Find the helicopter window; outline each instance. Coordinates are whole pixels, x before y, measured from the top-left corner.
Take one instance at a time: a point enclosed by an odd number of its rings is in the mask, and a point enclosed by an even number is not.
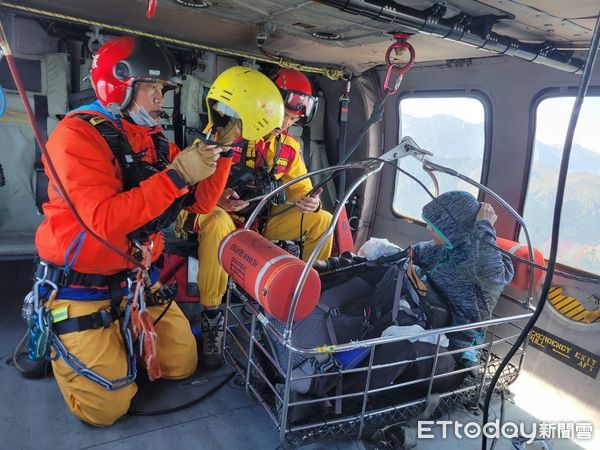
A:
[[[400,133],[399,140],[406,135],[412,137],[419,146],[434,153],[431,161],[453,168],[478,181],[482,179],[484,157],[486,145],[486,117],[484,104],[478,97],[456,96],[433,97],[403,97],[399,103]],[[393,211],[398,215],[411,220],[421,222],[421,209],[431,198],[417,183],[401,173],[397,171],[393,204]],[[399,161],[400,167],[415,176],[427,186],[434,195],[432,179],[422,170],[420,161],[409,157]],[[454,177],[438,175],[440,192],[459,189],[468,191],[477,196],[478,192],[476,188]]]
[[[588,272],[600,274],[600,235],[598,231],[600,220],[600,141],[598,137],[598,128],[600,124],[600,97],[588,96],[584,102],[580,113],[572,147],[563,204],[557,261],[565,265]],[[525,199],[523,216],[529,228],[533,245],[547,255],[549,252],[556,188],[566,132],[574,100],[573,96],[543,98],[538,104],[535,113],[535,134],[527,193]]]

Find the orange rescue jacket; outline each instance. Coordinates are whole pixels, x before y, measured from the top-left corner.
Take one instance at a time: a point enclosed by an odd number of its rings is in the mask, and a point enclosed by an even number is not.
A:
[[[78,110],[71,113],[61,121],[48,139],[47,150],[70,199],[85,223],[97,234],[125,253],[130,251],[131,243],[126,235],[159,216],[179,197],[188,193],[190,188],[178,189],[164,170],[141,182],[140,186],[124,192],[121,168],[107,142],[91,123],[72,115],[77,114],[101,115],[98,111]],[[43,205],[45,218],[36,231],[35,243],[40,258],[62,266],[65,262],[65,253],[82,228],[61,196],[50,172],[46,169],[49,180],[48,190],[49,201]],[[132,267],[130,262],[109,249],[91,236],[87,235],[72,269],[85,273],[111,275]],[[186,209],[199,214],[206,214],[213,209],[225,187],[231,165],[231,158],[219,158],[215,174],[197,184],[194,195],[195,203]],[[114,126],[121,129],[135,153],[145,152],[141,159],[150,163],[156,163],[157,157],[151,135],[162,132],[160,127],[149,128],[136,125],[126,120],[121,120],[119,125],[113,121]],[[156,260],[164,248],[164,242],[161,232],[150,236],[152,243],[152,261]],[[169,145],[169,157],[171,161],[181,151],[172,141]]]

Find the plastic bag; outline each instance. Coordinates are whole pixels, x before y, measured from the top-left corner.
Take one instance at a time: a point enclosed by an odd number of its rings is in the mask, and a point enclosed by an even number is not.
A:
[[[370,261],[376,260],[383,256],[389,256],[402,251],[402,248],[392,243],[386,239],[375,238],[371,238],[366,242],[364,243],[358,251],[358,255],[366,258]]]

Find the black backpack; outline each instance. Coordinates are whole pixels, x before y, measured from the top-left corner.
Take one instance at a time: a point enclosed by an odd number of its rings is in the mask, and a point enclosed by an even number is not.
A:
[[[440,328],[448,325],[450,321],[450,308],[444,295],[432,285],[422,270],[413,264],[408,252],[404,251],[372,262],[363,261],[323,276],[322,280],[323,290],[317,307],[307,317],[293,325],[292,341],[295,346],[303,348],[323,347],[378,337],[389,325],[409,325],[418,324],[427,329]],[[309,358],[295,353],[292,358],[293,371],[300,373],[320,373],[355,367],[361,364],[369,353],[369,348],[359,348],[340,355],[324,354]],[[293,384],[292,389],[304,394],[323,395],[341,382],[334,376],[328,376]],[[286,370],[289,355],[287,349],[265,331],[264,335],[281,367]],[[272,323],[282,332],[285,324],[271,318]]]

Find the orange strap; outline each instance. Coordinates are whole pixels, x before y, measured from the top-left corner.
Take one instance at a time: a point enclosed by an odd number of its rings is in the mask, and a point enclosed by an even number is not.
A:
[[[414,268],[412,258],[408,260],[407,275],[411,283],[415,289],[421,297],[425,296],[427,293],[427,287],[421,280],[418,276]]]

